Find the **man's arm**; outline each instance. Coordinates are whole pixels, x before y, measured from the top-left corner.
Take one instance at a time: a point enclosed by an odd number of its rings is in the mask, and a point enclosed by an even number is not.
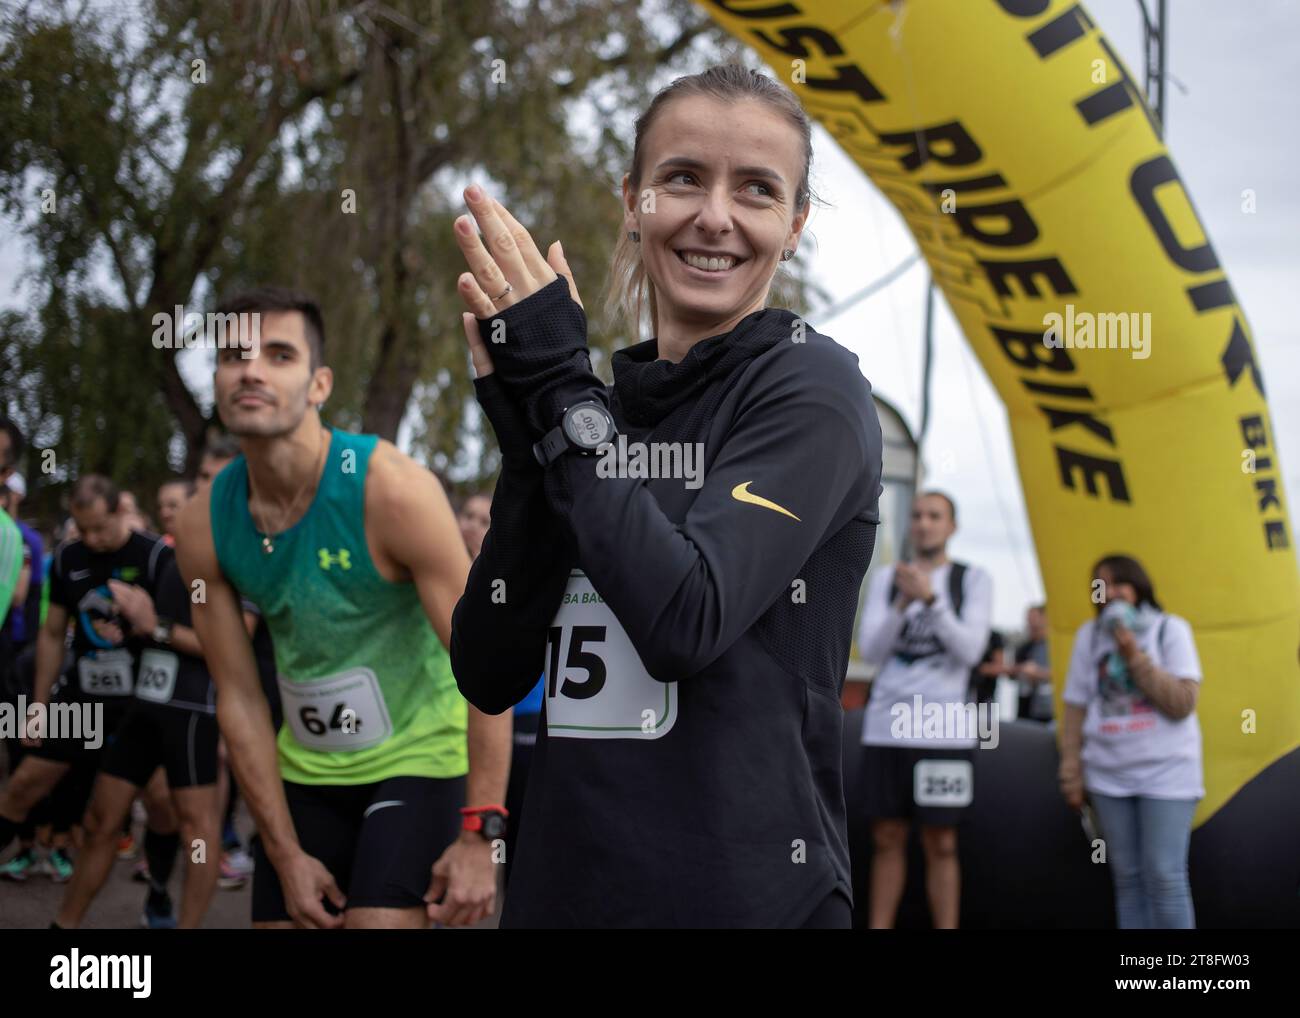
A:
[[[386,556],[409,572],[428,617],[444,647],[450,647],[453,609],[463,592],[471,563],[445,493],[434,475],[386,443],[381,443],[372,457],[366,495],[366,512]],[[468,727],[469,774],[467,781],[467,797],[470,807],[504,802],[512,740],[512,712],[491,716],[470,705]]]
[[[12,598],[11,609],[21,610],[27,599],[29,592],[32,566],[30,558],[25,557],[21,566]]]
[[[859,634],[859,651],[864,661],[878,667],[883,666],[904,626],[905,616],[896,603],[892,605],[887,602],[893,571],[892,566],[881,570],[873,577],[867,593]]]
[[[967,575],[969,589],[964,596],[961,615],[957,616],[949,602],[946,590],[934,590],[935,601],[931,607],[935,634],[948,653],[966,667],[973,668],[980,663],[987,648],[990,635],[993,596],[991,577],[985,571],[972,569]]]
[[[48,704],[52,687],[60,672],[65,654],[65,644],[68,621],[68,612],[62,605],[50,601],[45,622],[38,632],[36,651],[33,697],[35,702]]]
[[[127,584],[122,581],[110,580],[109,585],[114,595],[114,600],[136,635],[147,639],[151,638],[160,621],[153,596],[147,589],[137,585]],[[173,650],[192,657],[203,657],[203,651],[195,631],[190,627],[174,622],[169,629],[168,646]]]
[[[202,598],[192,598],[192,622],[217,690],[218,720],[239,785],[250,805],[266,852],[278,871],[283,860],[302,852],[290,816],[281,781],[269,708],[263,693],[238,597],[219,569],[211,532],[208,495],[202,494],[192,498],[182,512],[177,524],[177,558],[184,579],[192,592],[196,581],[202,581]]]
[[[463,592],[469,569],[469,557],[442,487],[431,473],[382,441],[371,458],[366,491],[367,532],[375,535],[384,557],[411,577],[429,620],[446,648],[450,643],[452,610]],[[472,924],[494,911],[497,877],[493,848],[478,832],[463,831],[434,864],[427,900],[429,917],[451,926]],[[490,717],[469,704],[467,742],[469,769],[466,785],[467,806],[477,807],[504,804],[512,744],[512,711]]]

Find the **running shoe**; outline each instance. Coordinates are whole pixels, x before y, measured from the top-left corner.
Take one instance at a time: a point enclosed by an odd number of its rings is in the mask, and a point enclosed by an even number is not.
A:
[[[239,889],[245,885],[253,870],[253,860],[241,847],[222,853],[218,884],[220,888],[230,890]]]
[[[117,851],[117,858],[120,860],[129,860],[137,857],[139,853],[139,848],[132,834],[126,833],[121,836],[118,842]]]
[[[151,890],[147,897],[141,919],[141,927],[149,929],[175,929],[177,925],[170,896],[164,892],[159,894]]]
[[[57,848],[51,850],[48,856],[49,875],[51,880],[57,883],[67,882],[73,874],[73,863],[69,856],[62,850]]]
[[[147,860],[141,858],[135,864],[132,870],[131,878],[133,882],[145,883],[149,883],[149,872]]]
[[[24,882],[32,875],[37,863],[34,852],[29,849],[21,852],[0,867],[0,877],[17,882]]]

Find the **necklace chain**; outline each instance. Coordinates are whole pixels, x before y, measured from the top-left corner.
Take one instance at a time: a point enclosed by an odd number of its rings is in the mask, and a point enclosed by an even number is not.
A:
[[[315,469],[308,474],[306,481],[290,503],[285,513],[281,518],[282,526],[274,533],[282,533],[286,527],[282,525],[291,518],[301,498],[312,484],[318,477],[322,463],[323,457],[319,452],[316,458]],[[275,549],[272,537],[272,530],[264,524],[259,522],[256,516],[252,511],[252,505],[250,500],[250,514],[256,528],[262,533],[261,542],[264,553],[271,554]],[[320,438],[318,432],[318,441],[322,449],[328,448],[324,440]]]

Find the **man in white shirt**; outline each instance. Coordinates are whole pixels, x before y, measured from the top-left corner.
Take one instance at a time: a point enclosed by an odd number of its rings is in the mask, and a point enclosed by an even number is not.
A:
[[[914,498],[909,541],[914,557],[879,571],[869,586],[859,637],[862,659],[878,668],[865,714],[862,740],[867,814],[871,819],[874,848],[870,897],[870,927],[892,928],[906,881],[906,852],[910,822],[919,822],[926,864],[926,883],[934,928],[957,928],[960,903],[960,872],[957,851],[957,824],[973,797],[973,753],[978,734],[974,706],[967,707],[969,673],[983,656],[991,626],[992,582],[986,571],[949,560],[946,545],[956,528],[955,505],[948,495],[928,491]]]

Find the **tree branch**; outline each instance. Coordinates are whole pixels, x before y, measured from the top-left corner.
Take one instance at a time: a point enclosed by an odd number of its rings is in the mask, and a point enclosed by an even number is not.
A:
[[[650,54],[650,60],[657,65],[665,63],[689,46],[698,37],[711,28],[711,23],[706,20],[682,29],[675,40]],[[631,47],[600,62],[610,71],[618,70],[631,64],[636,57],[637,51]],[[572,94],[580,88],[584,89],[590,84],[590,80],[575,80],[557,86],[557,92],[562,95]]]

